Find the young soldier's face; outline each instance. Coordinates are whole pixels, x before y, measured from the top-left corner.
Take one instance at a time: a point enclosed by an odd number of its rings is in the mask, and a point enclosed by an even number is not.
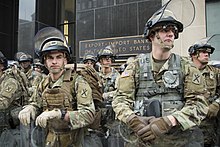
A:
[[[45,65],[49,71],[49,72],[53,74],[57,74],[64,70],[64,67],[67,63],[67,59],[64,53],[63,52],[55,51],[53,52],[51,52],[46,55],[45,56]]]
[[[25,62],[21,62],[20,64],[24,69],[28,69],[30,67],[31,63],[30,61],[23,61]]]
[[[112,64],[112,60],[111,57],[103,57],[102,59],[101,57],[100,63],[101,65],[105,67],[105,66],[108,67]]]
[[[94,62],[93,62],[90,60],[89,60],[84,64],[87,66],[94,67]]]
[[[203,51],[199,51],[198,56],[197,58],[200,63],[203,64],[207,64],[209,60],[210,54],[210,53],[205,50],[201,50]]]
[[[152,37],[152,43],[155,45],[157,45],[161,47],[162,48],[169,50],[173,48],[174,44],[174,40],[175,36],[174,34],[175,32],[175,28],[171,27],[173,26],[169,26],[165,29],[162,28],[157,31],[154,37],[153,39]]]

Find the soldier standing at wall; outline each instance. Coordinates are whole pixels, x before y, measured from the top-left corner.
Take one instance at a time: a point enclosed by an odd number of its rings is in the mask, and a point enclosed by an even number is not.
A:
[[[192,69],[190,77],[192,77],[191,81],[196,84],[200,84],[205,87],[201,87],[200,89],[205,89],[208,91],[205,95],[208,101],[209,106],[209,110],[207,115],[208,117],[201,123],[200,127],[202,130],[204,134],[204,141],[205,139],[204,146],[207,147],[212,147],[217,146],[217,141],[219,142],[219,140],[217,140],[217,127],[219,131],[219,125],[217,126],[216,115],[219,119],[219,113],[218,115],[219,110],[220,100],[220,82],[220,69],[216,68],[211,65],[207,65],[211,54],[214,52],[215,48],[212,44],[214,44],[214,42],[219,42],[220,40],[220,35],[213,35],[213,36],[205,38],[196,42],[195,44],[190,47],[188,51],[193,63],[191,64],[196,68]],[[185,95],[193,93],[189,93],[187,91]]]
[[[65,70],[65,66],[70,58],[70,50],[68,46],[64,36],[60,31],[55,28],[51,27],[46,27],[38,32],[35,37],[35,51],[43,60],[44,64],[49,71],[48,77],[41,81],[37,89],[37,93],[35,91],[30,100],[30,104],[25,106],[25,107],[19,114],[19,118],[22,124],[27,125],[29,124],[31,120],[35,120],[35,125],[43,128],[47,128],[46,143],[42,146],[48,146],[53,147],[57,146],[62,147],[74,146],[75,147],[82,147],[84,143],[84,134],[87,129],[87,126],[93,122],[95,113],[95,109],[92,97],[91,89],[88,84],[81,76],[77,75],[75,71],[69,70]],[[35,119],[36,113],[43,109],[39,116]]]
[[[170,147],[178,147],[182,146],[186,147],[190,146],[197,147],[203,147],[203,136],[201,130],[197,127],[206,116],[208,110],[208,106],[203,94],[198,92],[196,95],[191,95],[191,97],[183,97],[184,89],[187,88],[184,81],[187,77],[186,69],[187,67],[187,61],[186,61],[178,55],[170,52],[174,45],[174,40],[178,38],[180,33],[183,31],[183,24],[175,18],[172,12],[165,7],[168,5],[164,5],[161,9],[154,14],[147,22],[145,26],[145,36],[152,44],[152,52],[140,56],[130,64],[127,67],[119,78],[117,94],[113,100],[112,105],[118,119],[125,123],[132,131],[130,135],[135,134],[139,140],[133,143],[137,146]],[[198,87],[195,83],[191,83],[193,88],[196,92]]]
[[[119,76],[120,75],[118,71],[113,67],[111,67],[111,66],[114,61],[115,57],[114,52],[112,48],[112,46],[106,46],[106,47],[100,50],[97,56],[99,62],[101,66],[101,70],[100,70],[99,74],[102,80],[103,86],[103,96],[105,104],[106,109],[104,112],[103,116],[105,117],[104,120],[106,122],[105,126],[107,130],[107,141],[108,147],[124,146],[123,145],[123,141],[120,136],[118,132],[118,121],[115,120],[115,114],[112,108],[112,101],[116,91],[117,87],[117,79]]]
[[[14,65],[7,69],[7,60],[5,56],[3,55],[1,51],[0,52],[0,136],[1,134],[0,141],[0,146],[17,147],[20,145],[20,138],[19,125],[18,114],[21,109],[23,105],[27,104],[29,97],[28,89],[29,85],[28,86],[28,81],[24,73],[22,72]]]

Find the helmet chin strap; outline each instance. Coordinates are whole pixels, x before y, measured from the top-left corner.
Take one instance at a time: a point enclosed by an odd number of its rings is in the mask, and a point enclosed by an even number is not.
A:
[[[167,50],[171,50],[174,46],[172,43],[172,46],[166,45],[164,43],[161,39],[158,33],[158,31],[155,35],[158,40],[159,40],[159,44],[161,47],[162,48]]]

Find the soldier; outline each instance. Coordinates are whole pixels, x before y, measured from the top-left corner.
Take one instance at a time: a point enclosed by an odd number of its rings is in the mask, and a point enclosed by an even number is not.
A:
[[[112,63],[114,62],[115,56],[114,54],[111,46],[108,46],[103,49],[99,51],[98,56],[97,54],[98,61],[101,65],[101,72],[100,70],[99,74],[102,80],[104,85],[104,89],[103,98],[106,99],[113,98],[116,88],[116,82],[117,76],[118,78],[120,74],[119,73],[114,67],[111,67]]]
[[[19,125],[18,114],[21,109],[21,108],[29,98],[28,87],[28,81],[24,73],[17,69],[16,66],[11,66],[11,67],[7,69],[7,60],[5,56],[3,55],[1,51],[0,52],[0,136],[1,134],[0,142],[0,146],[4,146],[15,147],[19,146],[20,142],[19,131],[18,129]]]
[[[123,141],[120,136],[118,132],[118,123],[115,119],[115,115],[111,105],[113,105],[111,103],[116,91],[117,87],[117,78],[118,78],[120,74],[119,73],[115,68],[111,67],[112,63],[114,62],[115,56],[113,52],[112,46],[108,46],[103,49],[100,50],[97,56],[99,62],[101,66],[101,70],[100,70],[99,74],[102,80],[103,86],[103,96],[106,107],[106,114],[104,114],[102,115],[106,117],[105,120],[107,122],[105,125],[107,133],[107,138],[108,143],[107,143],[109,147],[114,146],[114,147],[119,146],[123,146]],[[104,146],[106,146],[105,143]]]
[[[17,60],[21,66],[23,70],[24,73],[26,73],[26,75],[28,78],[29,80],[32,74],[32,67],[33,59],[31,55],[23,53],[24,52],[19,52],[15,55],[17,56]]]
[[[66,147],[71,146],[82,147],[83,145],[84,134],[87,129],[86,127],[93,122],[95,113],[95,109],[92,97],[91,89],[87,82],[80,76],[75,72],[71,70],[65,70],[65,66],[70,58],[70,50],[68,46],[64,36],[58,29],[51,27],[46,27],[38,32],[35,37],[35,52],[41,57],[44,64],[49,72],[48,76],[42,80],[38,87],[36,93],[35,91],[30,100],[30,104],[25,106],[23,110],[19,114],[19,118],[21,123],[25,125],[30,124],[30,120],[35,120],[35,124],[43,128],[47,128],[46,143],[42,146],[48,146],[55,147],[53,146]],[[41,114],[35,119],[35,117],[39,111]],[[39,110],[43,109],[43,113]]]
[[[31,82],[32,81],[30,89],[29,87],[29,92],[32,93],[34,92],[34,90],[38,85],[45,76],[46,78],[46,74],[44,73],[45,69],[45,66],[41,63],[39,59],[34,59],[33,64],[33,69],[31,75],[31,80],[32,78]]]
[[[217,146],[217,137],[216,139],[217,134],[216,129],[217,131],[217,126],[216,115],[217,117],[219,111],[220,97],[219,89],[220,83],[218,83],[220,80],[220,69],[216,68],[211,65],[208,65],[208,63],[210,56],[214,51],[215,49],[210,42],[214,40],[219,42],[220,38],[220,35],[213,35],[213,36],[205,38],[196,42],[195,44],[190,47],[188,51],[193,63],[193,65],[195,68],[192,72],[192,82],[199,84],[200,84],[204,81],[203,85],[204,87],[200,89],[206,89],[207,91],[206,95],[205,95],[208,101],[209,106],[209,110],[207,115],[208,117],[201,123],[200,127],[202,130],[204,134],[204,140],[205,138],[204,146],[207,147],[212,147]],[[186,94],[192,94],[187,92],[186,92]],[[204,78],[204,80],[201,79]]]
[[[187,78],[187,73],[185,73],[187,66],[187,61],[185,61],[178,55],[170,52],[174,45],[174,40],[178,39],[179,35],[183,30],[183,24],[175,18],[171,11],[164,9],[167,7],[162,7],[162,9],[156,12],[146,23],[144,35],[152,44],[152,52],[138,56],[138,58],[129,64],[118,80],[118,87],[116,95],[113,100],[112,105],[118,119],[124,123],[132,130],[131,135],[135,134],[138,139],[128,140],[135,145],[132,146],[139,146],[168,147],[192,146],[194,147],[199,146],[199,147],[203,146],[203,139],[202,132],[197,127],[206,116],[207,112],[207,103],[204,97],[199,93],[190,97],[183,97],[184,88],[189,84],[192,84],[193,90],[197,91],[197,85],[193,83],[183,84],[189,82],[183,80]]]
[[[94,68],[96,63],[96,61],[95,56],[91,54],[88,54],[84,56],[83,61],[84,64],[90,66]]]

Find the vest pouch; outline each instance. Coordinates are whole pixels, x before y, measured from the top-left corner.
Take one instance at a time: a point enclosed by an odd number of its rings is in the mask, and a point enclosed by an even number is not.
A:
[[[47,88],[43,94],[43,102],[44,110],[47,109],[51,110],[55,108],[67,108],[72,109],[73,105],[72,107],[72,99],[73,99],[71,94],[66,91],[65,89],[59,88],[55,88],[51,89]]]
[[[167,116],[177,111],[178,110],[179,110],[183,107],[184,103],[182,101],[178,101],[176,100],[174,101],[164,101],[160,102],[162,103],[162,116]]]
[[[66,132],[71,131],[71,125],[66,121],[59,119],[53,119],[48,121],[48,126],[49,130],[52,130],[56,132]]]
[[[80,129],[76,129],[78,130],[74,130],[67,132],[57,132],[49,131],[47,135],[46,142],[46,146],[44,147],[61,147],[80,146],[80,143],[82,139],[82,134],[83,136],[82,131],[84,130]]]

